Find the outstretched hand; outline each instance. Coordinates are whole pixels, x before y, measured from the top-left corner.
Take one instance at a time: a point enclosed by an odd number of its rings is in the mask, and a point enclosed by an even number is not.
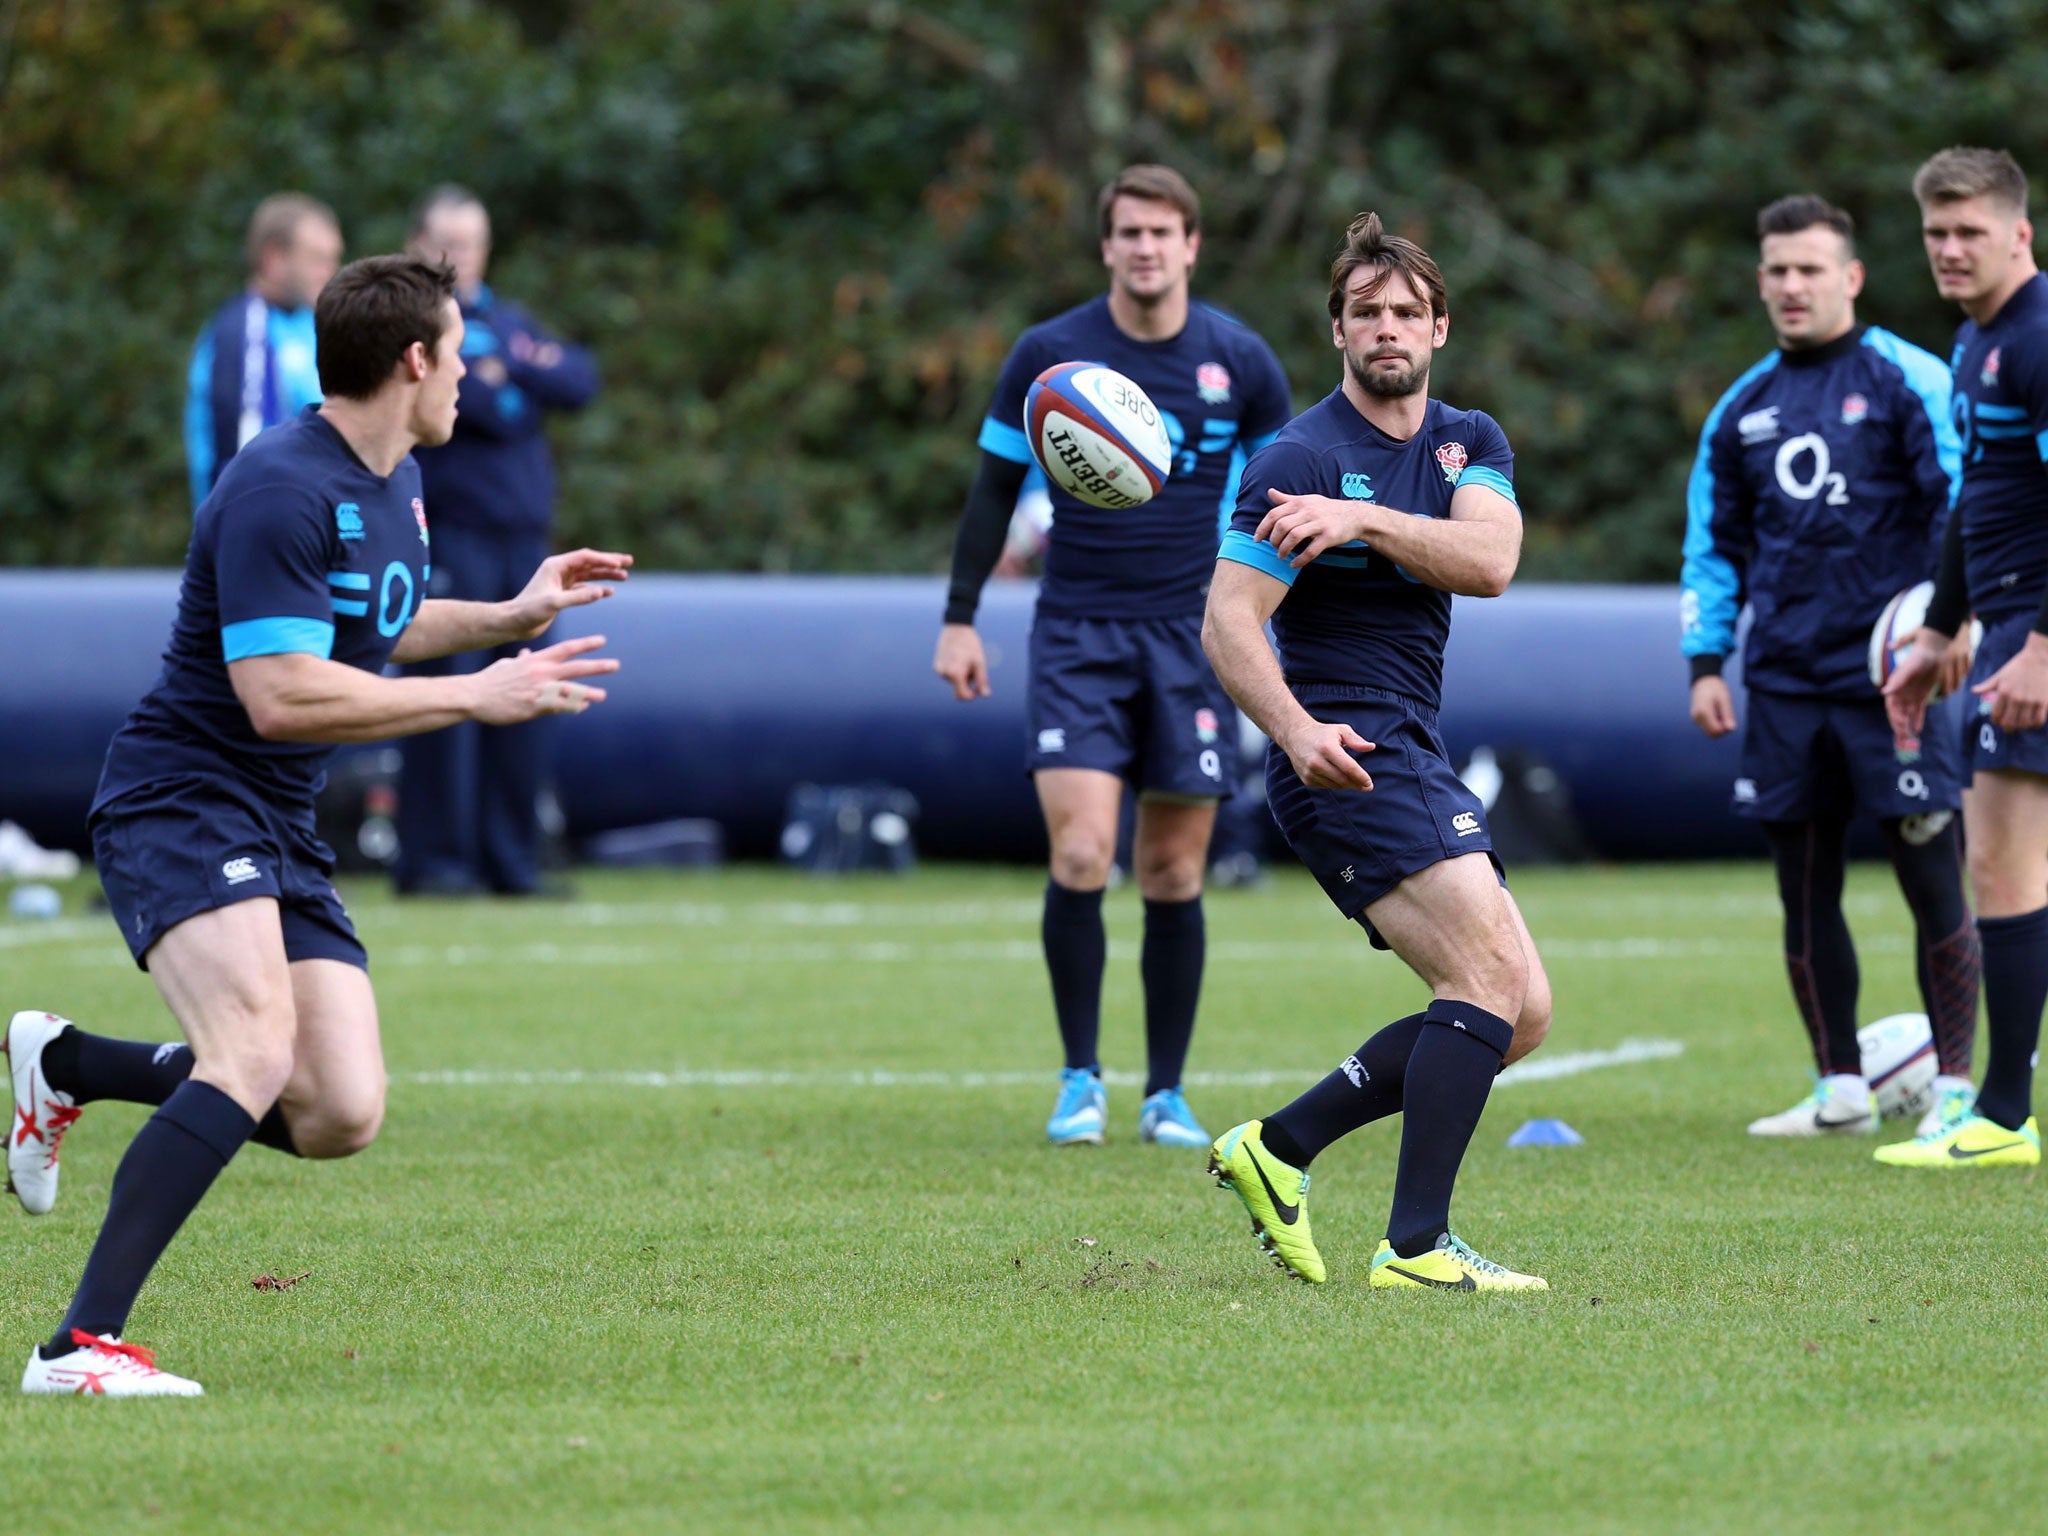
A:
[[[516,639],[531,639],[542,635],[561,611],[612,597],[615,588],[607,583],[622,582],[628,577],[635,559],[630,555],[583,548],[549,557],[538,567],[522,592],[509,603],[510,633]]]
[[[578,680],[618,671],[620,662],[614,658],[591,657],[587,654],[605,645],[604,636],[587,636],[565,641],[538,651],[522,650],[516,656],[499,660],[475,675],[478,693],[469,714],[482,723],[496,725],[518,724],[544,715],[579,713],[607,697],[605,690]]]

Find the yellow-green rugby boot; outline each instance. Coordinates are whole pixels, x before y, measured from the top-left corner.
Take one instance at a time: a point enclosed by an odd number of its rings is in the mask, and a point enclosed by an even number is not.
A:
[[[1972,1111],[1911,1140],[1879,1147],[1874,1154],[1876,1161],[1885,1165],[1946,1171],[1982,1167],[2035,1166],[2041,1162],[2039,1131],[2035,1117],[2029,1117],[2018,1131],[2009,1130]]]
[[[1220,1186],[1234,1190],[1250,1214],[1253,1232],[1283,1270],[1309,1283],[1322,1284],[1326,1279],[1325,1266],[1311,1236],[1306,1206],[1310,1175],[1283,1162],[1265,1148],[1259,1136],[1263,1122],[1256,1120],[1233,1127],[1213,1143],[1208,1167]]]
[[[1369,1284],[1372,1288],[1519,1291],[1547,1291],[1547,1281],[1541,1277],[1516,1272],[1480,1255],[1453,1234],[1446,1232],[1432,1249],[1412,1259],[1399,1256],[1387,1240],[1382,1240],[1372,1262]]]

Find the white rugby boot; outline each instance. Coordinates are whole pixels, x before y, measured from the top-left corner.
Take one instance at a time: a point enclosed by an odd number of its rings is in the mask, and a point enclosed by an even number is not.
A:
[[[1764,1137],[1808,1137],[1837,1134],[1866,1134],[1878,1130],[1880,1115],[1866,1080],[1852,1075],[1839,1074],[1819,1079],[1811,1095],[1786,1111],[1753,1121],[1747,1128],[1750,1135]]]
[[[33,1349],[21,1383],[24,1394],[126,1397],[157,1396],[203,1397],[204,1390],[200,1383],[165,1372],[155,1365],[153,1352],[144,1346],[125,1344],[113,1335],[95,1336],[74,1328],[71,1335],[75,1348],[56,1359],[44,1359],[40,1348]]]
[[[12,1083],[14,1113],[9,1127],[6,1152],[8,1185],[29,1215],[45,1214],[54,1206],[58,1188],[60,1146],[65,1133],[82,1112],[71,1096],[51,1088],[42,1070],[42,1055],[48,1044],[71,1025],[67,1019],[42,1011],[21,1011],[12,1016],[5,1039]]]
[[[1933,1103],[1916,1127],[1916,1137],[1934,1134],[1973,1110],[1976,1099],[1976,1088],[1969,1078],[1945,1075],[1936,1076],[1933,1085]]]

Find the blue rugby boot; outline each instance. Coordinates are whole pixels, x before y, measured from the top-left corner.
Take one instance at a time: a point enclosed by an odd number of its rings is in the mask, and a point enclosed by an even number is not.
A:
[[[1180,1089],[1175,1086],[1150,1095],[1141,1104],[1139,1120],[1139,1137],[1141,1141],[1176,1147],[1207,1147],[1211,1139],[1195,1118]]]
[[[1086,1069],[1062,1069],[1059,1098],[1046,1127],[1047,1138],[1053,1145],[1102,1144],[1105,1138],[1107,1112],[1106,1095],[1099,1075]]]

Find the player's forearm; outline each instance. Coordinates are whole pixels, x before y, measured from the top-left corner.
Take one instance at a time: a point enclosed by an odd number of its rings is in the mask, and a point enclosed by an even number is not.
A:
[[[1375,552],[1401,566],[1410,576],[1425,584],[1458,595],[1490,597],[1504,593],[1518,566],[1521,536],[1519,519],[1463,520],[1416,516],[1394,509],[1370,505],[1359,509],[1363,536]]]
[[[1019,491],[1027,474],[1026,467],[984,451],[956,533],[944,623],[972,625],[982,590],[1001,555]]]
[[[393,649],[391,661],[406,664],[507,644],[530,637],[530,632],[519,625],[508,604],[429,599],[423,603]]]
[[[236,663],[230,668],[236,689],[258,734],[270,741],[345,744],[380,741],[436,730],[471,718],[475,692],[474,675],[426,678],[387,678],[340,663],[305,657],[292,659],[305,664],[266,669],[260,679],[248,682],[234,672],[248,664]]]
[[[1280,742],[1294,728],[1310,719],[1287,685],[1278,660],[1264,631],[1262,617],[1248,608],[1218,603],[1213,596],[1202,625],[1202,645],[1215,673],[1236,704],[1269,738]]]
[[[1934,588],[1924,619],[1925,626],[1951,638],[1959,631],[1968,611],[1965,553],[1959,511],[1951,510],[1944,534]]]

